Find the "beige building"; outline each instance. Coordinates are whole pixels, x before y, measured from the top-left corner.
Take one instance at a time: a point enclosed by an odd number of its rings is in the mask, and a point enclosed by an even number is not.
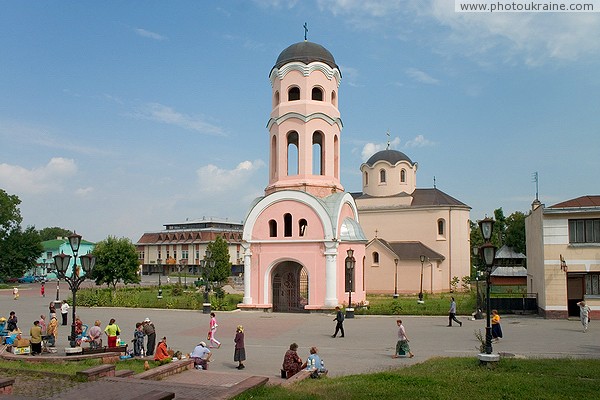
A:
[[[533,202],[532,212],[526,219],[526,235],[528,275],[527,280],[528,293],[538,293],[538,302],[539,314],[548,318],[566,318],[570,316],[579,316],[579,309],[576,303],[584,299],[592,310],[592,315],[600,315],[600,196],[583,196],[546,207],[538,201]]]
[[[400,151],[386,149],[375,154],[361,166],[363,189],[361,193],[353,193],[358,209],[361,226],[366,236],[370,241],[367,246],[364,266],[365,284],[367,293],[418,293],[421,288],[421,272],[423,269],[423,292],[442,292],[451,290],[451,281],[455,276],[459,279],[470,275],[470,245],[469,206],[436,188],[417,189],[416,177],[418,164]],[[421,255],[425,255],[425,261],[421,263]]]
[[[181,272],[196,275],[201,275],[200,262],[204,258],[208,243],[212,242],[220,235],[229,245],[230,260],[232,264],[232,271],[234,275],[242,271],[242,251],[240,243],[242,238],[243,224],[219,219],[210,218],[179,223],[164,224],[165,229],[161,231],[144,233],[136,244],[139,256],[142,275],[150,275],[161,271],[165,274]]]

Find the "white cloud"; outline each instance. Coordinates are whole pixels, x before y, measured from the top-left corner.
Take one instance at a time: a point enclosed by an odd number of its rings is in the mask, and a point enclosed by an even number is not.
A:
[[[137,34],[142,37],[150,38],[156,40],[164,40],[167,38],[157,33],[156,33],[140,28],[135,28],[134,31]]]
[[[425,72],[417,69],[415,68],[410,68],[406,70],[406,74],[413,79],[419,82],[427,84],[438,84],[439,80],[434,78]]]
[[[62,190],[63,181],[77,173],[77,167],[74,160],[57,157],[51,159],[45,166],[31,169],[27,169],[17,165],[11,165],[4,163],[0,164],[0,186],[12,192],[20,193],[35,194],[52,192]]]
[[[388,143],[366,143],[363,147],[361,153],[361,157],[363,161],[367,160],[374,154],[382,150],[384,150],[388,147]],[[393,149],[399,146],[400,142],[400,137],[396,137],[390,141],[390,148]]]
[[[172,108],[158,103],[148,103],[139,108],[134,116],[175,126],[205,134],[219,136],[225,136],[225,134],[221,128],[205,121],[202,117],[196,117],[184,114],[176,111]]]
[[[406,148],[422,147],[431,146],[435,144],[435,143],[427,139],[422,135],[417,135],[416,137],[406,142],[404,146]]]
[[[344,66],[340,66],[340,68],[342,75],[342,80],[347,84],[350,86],[356,87],[360,86],[358,83],[359,73],[358,69],[352,67]]]
[[[200,168],[196,171],[198,178],[199,187],[201,192],[222,192],[240,189],[241,186],[245,186],[247,182],[254,174],[258,170],[266,165],[262,160],[255,160],[254,162],[250,161],[244,161],[238,164],[235,168],[230,170],[218,168],[217,166],[210,164]]]
[[[86,197],[93,193],[95,189],[92,187],[86,187],[84,188],[80,188],[76,189],[75,194],[81,197]]]

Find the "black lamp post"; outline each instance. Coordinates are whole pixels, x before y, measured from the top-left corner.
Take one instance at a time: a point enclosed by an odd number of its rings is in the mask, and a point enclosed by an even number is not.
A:
[[[479,249],[481,257],[485,263],[486,267],[486,331],[485,354],[492,354],[492,344],[491,321],[491,310],[490,287],[490,283],[492,268],[495,259],[496,247],[490,242],[494,223],[494,219],[486,218],[478,222],[485,242]]]
[[[396,299],[400,296],[398,296],[397,287],[397,283],[398,269],[398,265],[399,259],[397,258],[394,259],[395,267],[395,274],[394,289],[394,293],[393,298]]]
[[[345,282],[346,284],[345,290],[349,293],[349,297],[348,306],[346,309],[346,318],[354,318],[354,309],[352,306],[351,294],[354,289],[354,270],[356,261],[353,256],[354,250],[349,248],[347,251],[347,256],[345,260],[346,278]]]
[[[476,302],[476,310],[474,314],[474,318],[477,319],[483,319],[481,300],[479,284],[480,276],[480,272],[476,265],[475,268],[475,272],[476,294],[477,297]],[[473,248],[473,255],[475,256],[479,255],[479,247],[475,246]]]
[[[184,270],[184,288],[188,289],[187,288],[187,259],[181,259],[180,261],[182,269]]]
[[[211,310],[211,304],[209,298],[209,281],[210,271],[215,267],[216,261],[212,259],[212,253],[208,248],[205,252],[205,258],[201,262],[201,266],[203,270],[204,279],[205,283],[205,288],[203,308],[203,314],[210,314]]]
[[[420,304],[424,303],[423,298],[423,279],[424,267],[424,263],[426,259],[426,256],[424,255],[420,255],[421,268],[420,279],[420,288],[418,304],[419,302]]]
[[[158,274],[159,272],[158,279],[158,290],[157,299],[161,299],[163,298],[162,294],[161,281],[161,276],[163,272],[162,269],[162,261],[160,258],[156,260],[158,267]]]
[[[72,315],[71,334],[69,337],[71,347],[76,347],[76,327],[75,323],[76,311],[76,294],[81,284],[93,270],[96,260],[94,256],[90,254],[80,256],[81,266],[85,274],[80,276],[79,270],[76,262],[79,248],[82,236],[74,233],[68,237],[70,246],[73,253],[73,257],[64,253],[54,256],[54,260],[58,276],[62,277],[67,282],[72,293],[73,302],[72,309]],[[71,276],[65,276],[70,263],[72,257],[74,262]]]

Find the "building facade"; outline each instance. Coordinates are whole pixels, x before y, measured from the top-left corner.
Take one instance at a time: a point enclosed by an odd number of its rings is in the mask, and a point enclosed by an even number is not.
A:
[[[202,275],[200,260],[204,259],[207,246],[219,236],[228,243],[230,258],[232,265],[232,274],[241,273],[242,255],[241,243],[243,224],[214,218],[205,219],[166,224],[164,231],[144,233],[136,244],[140,262],[140,270],[143,275],[150,275],[156,273],[167,274],[181,272],[193,275]]]
[[[340,304],[357,303],[366,300],[363,276],[363,262],[366,239],[358,222],[358,211],[351,195],[345,192],[340,181],[340,147],[342,123],[338,106],[341,73],[332,54],[325,48],[315,43],[304,41],[290,46],[281,53],[270,73],[272,92],[272,109],[267,126],[269,134],[269,179],[264,196],[255,200],[246,218],[243,235],[244,259],[244,298],[240,308],[280,311],[305,311],[331,309]]]
[[[539,314],[548,318],[565,318],[579,315],[579,309],[576,303],[584,299],[592,310],[592,317],[600,316],[600,196],[583,196],[546,207],[537,200],[533,204],[531,213],[526,219],[527,273],[527,291],[538,294]]]
[[[73,254],[68,238],[59,237],[55,239],[42,242],[43,252],[36,262],[37,266],[36,269],[32,275],[45,277],[49,280],[54,280],[57,278],[55,265],[54,264],[54,256],[63,253],[67,255],[73,256]],[[82,239],[80,245],[78,252],[78,257],[90,253],[94,250],[95,245],[96,244]],[[72,259],[65,276],[71,276],[73,272],[73,266],[75,261]],[[76,260],[80,275],[85,275],[79,259]]]
[[[452,279],[470,276],[470,230],[469,219],[470,207],[436,188],[417,189],[417,176],[418,164],[400,151],[392,150],[388,148],[377,153],[361,166],[363,192],[352,194],[355,199],[363,230],[370,241],[366,250],[365,273],[365,285],[369,293],[418,293],[421,289],[425,292],[450,292]],[[421,255],[426,259],[421,263]],[[389,246],[381,245],[388,242]]]

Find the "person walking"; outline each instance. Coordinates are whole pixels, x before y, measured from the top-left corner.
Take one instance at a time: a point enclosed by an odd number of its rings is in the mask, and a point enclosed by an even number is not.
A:
[[[156,331],[154,325],[149,318],[145,318],[143,328],[143,333],[147,336],[146,355],[151,357],[154,353],[156,337]]]
[[[246,368],[243,363],[246,359],[245,350],[245,339],[243,327],[242,325],[238,325],[236,330],[236,334],[234,340],[235,344],[234,357],[234,361],[238,361],[238,365],[236,368],[239,370]]]
[[[218,326],[215,314],[214,312],[211,312],[210,317],[211,315],[210,324],[209,334],[210,336],[210,343],[212,344],[216,344],[216,348],[220,348],[221,344],[216,338],[215,335]],[[215,346],[210,346],[211,348]]]
[[[498,310],[493,309],[492,312],[491,324],[493,325],[491,326],[492,332],[492,337],[495,342],[498,342],[503,336],[503,335],[500,323],[500,319],[501,319],[497,311]]]
[[[65,326],[67,325],[67,320],[68,312],[70,307],[66,300],[63,300],[62,303],[61,307],[62,325]]]
[[[581,301],[576,304],[579,306],[580,310],[580,319],[583,326],[583,332],[586,333],[588,329],[590,320],[589,313],[590,315],[591,310],[589,306],[587,306],[585,301]]]
[[[396,345],[395,353],[391,358],[398,358],[401,352],[408,354],[410,359],[415,356],[410,350],[409,343],[408,345],[409,340],[406,334],[406,332],[401,319],[397,319],[398,333],[398,339]]]
[[[462,322],[457,319],[456,316],[456,303],[454,297],[451,297],[451,300],[449,312],[449,320],[448,327],[452,327],[452,322],[454,321],[458,323],[462,328]]]
[[[14,287],[13,290],[13,296],[14,300],[18,300],[19,296],[19,289],[16,287]]]
[[[43,281],[41,284],[40,291],[40,293],[42,297],[45,297],[45,285]]]
[[[339,306],[336,306],[335,311],[336,309],[336,316],[333,320],[333,321],[337,321],[335,331],[333,335],[332,334],[332,338],[335,338],[340,331],[341,335],[340,336],[341,338],[345,337],[344,329],[343,326],[344,316]]]

